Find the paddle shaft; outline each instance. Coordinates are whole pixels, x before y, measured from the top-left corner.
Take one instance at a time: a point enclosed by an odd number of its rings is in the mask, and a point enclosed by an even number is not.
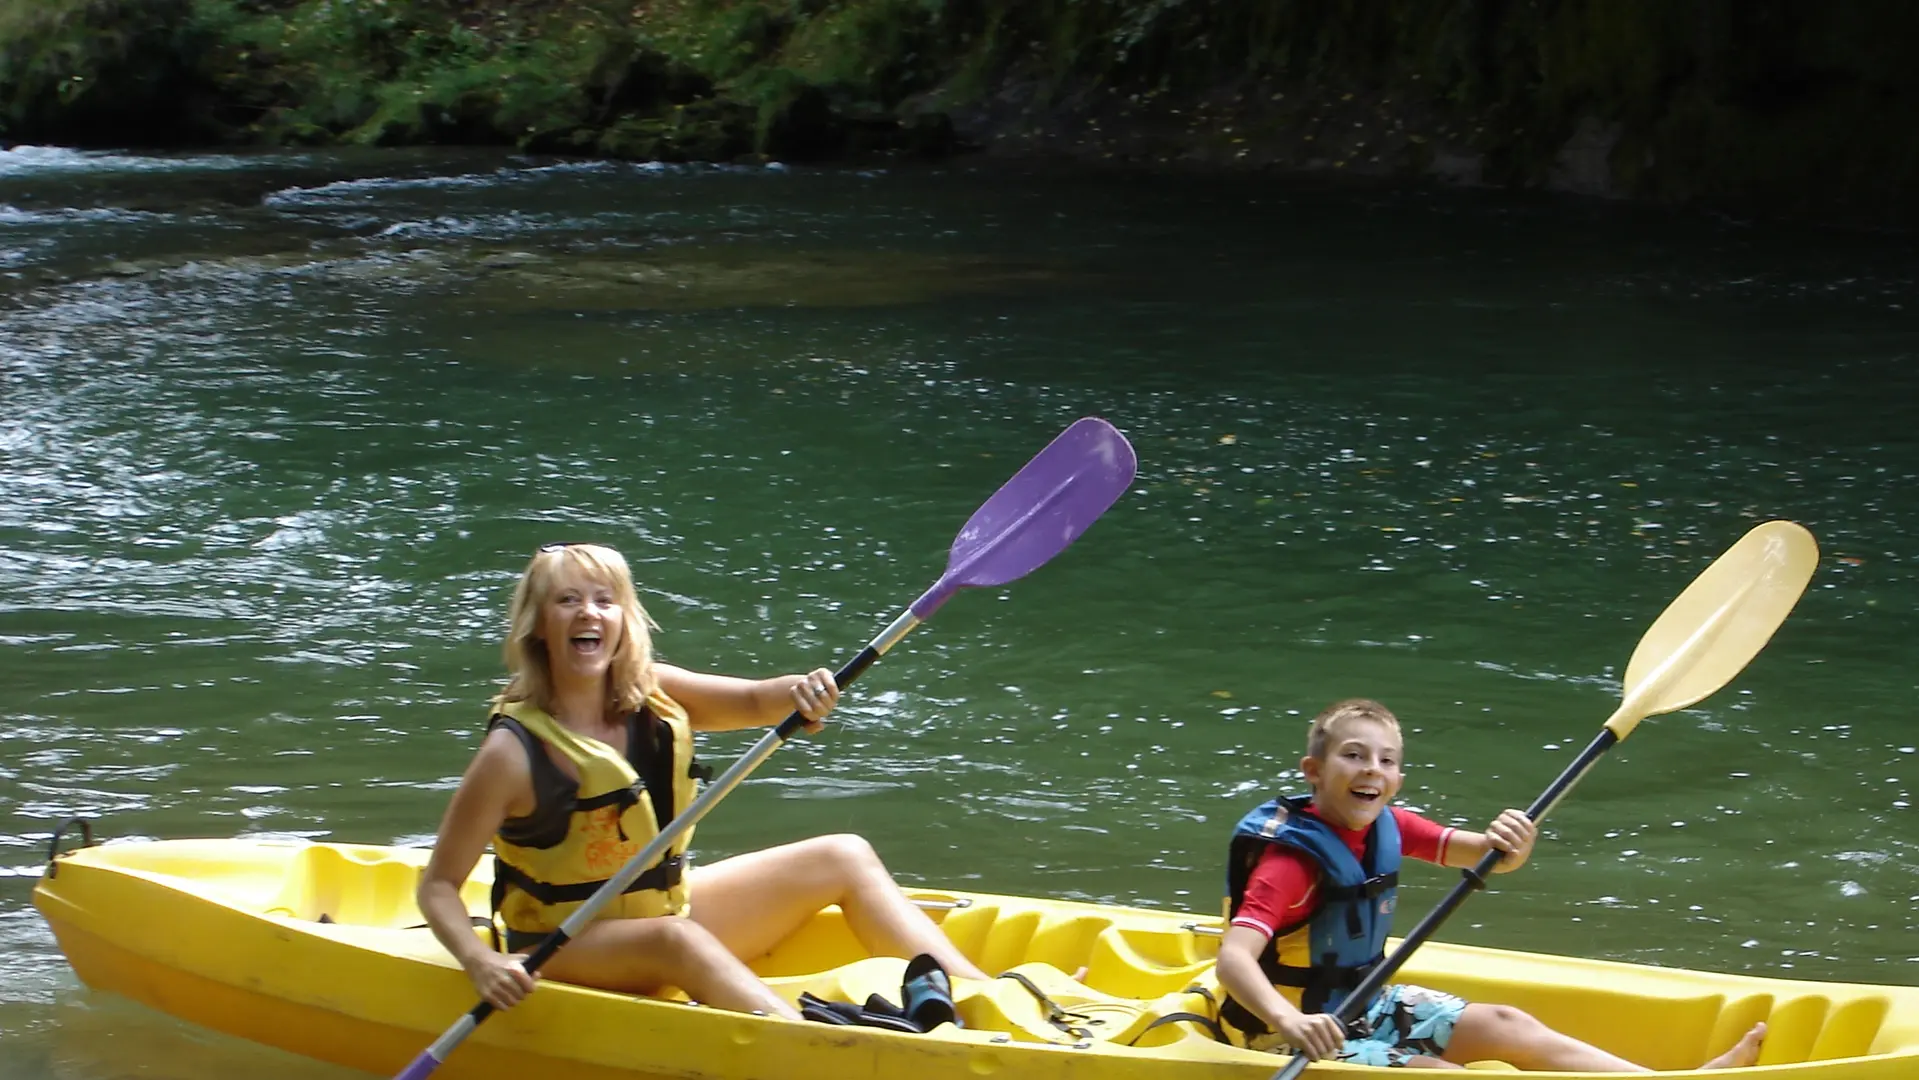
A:
[[[807,719],[796,710],[759,739],[747,752],[710,784],[617,872],[603,884],[532,951],[522,964],[527,972],[534,973],[595,918],[599,910],[622,893],[718,802],[805,725]],[[397,1080],[424,1080],[484,1021],[497,1010],[489,1003],[482,1000],[452,1025],[397,1076]],[[923,620],[907,609],[835,674],[835,683],[842,689],[850,684]]]
[[[1503,856],[1502,852],[1492,849],[1472,867],[1462,871],[1462,880],[1448,894],[1445,899],[1406,935],[1397,949],[1372,968],[1358,986],[1345,998],[1333,1014],[1343,1025],[1348,1025],[1362,1014],[1367,1006],[1418,947],[1431,937],[1472,892],[1484,888],[1486,878]],[[1609,728],[1604,728],[1579,755],[1548,787],[1526,811],[1527,817],[1537,824],[1570,792],[1577,781],[1621,738]],[[1297,1053],[1286,1067],[1274,1074],[1271,1080],[1295,1080],[1309,1063],[1304,1053]]]

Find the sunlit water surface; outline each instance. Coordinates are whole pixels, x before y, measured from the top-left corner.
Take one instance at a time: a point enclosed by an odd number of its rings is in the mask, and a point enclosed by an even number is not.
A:
[[[1919,315],[1911,243],[1598,204],[1456,193],[1319,190],[1253,180],[558,164],[474,156],[142,157],[18,147],[0,154],[0,671],[13,716],[0,735],[0,1078],[344,1076],[81,988],[29,901],[54,825],[79,814],[111,838],[264,835],[425,844],[482,725],[510,583],[540,541],[601,538],[632,557],[669,661],[747,675],[839,664],[939,575],[952,534],[993,489],[1074,417],[1104,415],[1138,448],[1138,483],[1078,545],[1016,586],[957,598],[857,684],[831,733],[784,748],[700,828],[704,859],[826,831],[862,831],[907,881],[1214,912],[1224,834],[1246,805],[1293,784],[1306,718],[1340,696],[1377,696],[1408,725],[1406,804],[1469,827],[1533,798],[1600,729],[1639,635],[1697,572],[1755,522],[1788,516],[1816,532],[1825,554],[1810,591],[1764,654],[1701,707],[1651,721],[1607,757],[1553,816],[1533,866],[1460,909],[1444,939],[1692,967],[1871,982],[1919,983],[1914,667]],[[1412,869],[1401,911],[1425,911],[1455,877]],[[707,741],[722,764],[751,737]]]

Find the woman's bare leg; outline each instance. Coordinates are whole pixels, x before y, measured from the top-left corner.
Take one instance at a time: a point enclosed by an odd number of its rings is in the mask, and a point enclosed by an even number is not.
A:
[[[844,834],[816,838],[745,854],[692,870],[690,917],[706,928],[736,956],[749,962],[767,954],[826,906],[839,904],[855,937],[873,954],[907,957],[930,952],[952,977],[983,979],[987,977],[950,942],[931,919],[905,896],[870,845],[858,835]]]
[[[763,983],[718,937],[692,919],[663,915],[655,918],[614,918],[594,921],[543,965],[540,973],[562,981],[629,993],[654,993],[667,986],[677,986],[697,1001],[719,1008],[799,1019],[798,1012]]]

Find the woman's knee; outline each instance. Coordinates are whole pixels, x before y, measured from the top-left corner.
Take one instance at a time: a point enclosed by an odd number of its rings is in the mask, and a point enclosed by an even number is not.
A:
[[[818,856],[841,868],[843,875],[849,879],[886,873],[885,866],[870,842],[858,834],[844,833],[818,837],[809,842],[818,848]]]
[[[650,941],[645,944],[646,950],[655,952],[672,970],[681,971],[706,967],[732,957],[721,941],[708,928],[689,918],[668,917],[658,920]]]

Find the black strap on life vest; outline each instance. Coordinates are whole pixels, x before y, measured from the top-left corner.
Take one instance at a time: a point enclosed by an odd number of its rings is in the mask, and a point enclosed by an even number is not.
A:
[[[490,899],[491,911],[501,911],[508,886],[519,889],[541,903],[547,905],[583,901],[589,898],[605,883],[605,879],[561,885],[539,881],[507,864],[496,855],[494,861],[494,880]],[[684,876],[685,862],[684,855],[670,856],[641,874],[622,893],[651,890],[665,891],[679,884]]]
[[[1364,931],[1358,901],[1374,899],[1388,890],[1396,887],[1399,873],[1395,870],[1386,874],[1374,876],[1355,886],[1328,886],[1324,889],[1322,902],[1347,902],[1347,929],[1350,937],[1359,937]]]
[[[642,791],[651,798],[660,828],[673,818],[669,755],[659,754],[658,735],[668,727],[646,703],[629,717],[627,758],[638,779],[636,784],[583,799],[575,797],[565,811],[557,811],[561,820],[570,820],[571,814],[613,805],[619,815],[640,801]],[[508,887],[518,888],[544,905],[588,900],[606,880],[560,885],[539,881],[496,858],[490,905],[495,914],[501,910]],[[549,760],[538,737],[510,717],[498,713],[490,722],[506,726],[524,745],[535,775],[536,815],[542,767],[564,782],[569,780]],[[640,875],[623,893],[652,890],[664,891],[682,883],[685,857],[677,855],[666,858]],[[712,767],[690,759],[687,774],[698,782],[710,782],[714,774]],[[564,840],[564,829],[559,836],[530,846],[550,847]],[[620,839],[627,839],[622,823],[618,826]],[[495,949],[501,947],[496,934]]]

